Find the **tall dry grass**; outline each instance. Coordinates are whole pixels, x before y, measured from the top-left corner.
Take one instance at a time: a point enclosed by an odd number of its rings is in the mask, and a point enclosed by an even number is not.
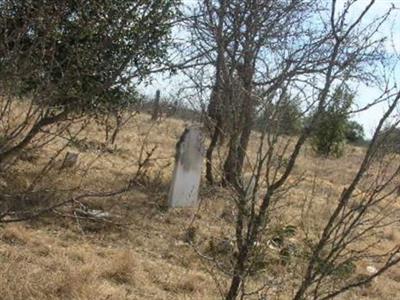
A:
[[[212,264],[200,258],[187,242],[185,233],[195,214],[195,244],[198,249],[206,253],[212,243],[217,244],[234,235],[234,220],[233,207],[229,192],[220,188],[209,188],[204,185],[201,189],[201,204],[200,209],[164,210],[172,168],[175,144],[185,125],[181,120],[170,119],[156,124],[149,121],[149,115],[140,115],[129,123],[120,134],[115,151],[100,153],[95,150],[81,151],[72,145],[64,151],[80,152],[80,163],[76,168],[63,170],[54,169],[40,181],[40,187],[72,188],[79,185],[87,190],[102,191],[117,189],[127,184],[136,171],[140,151],[144,141],[149,149],[156,146],[151,164],[147,166],[148,180],[126,193],[113,197],[89,200],[84,203],[91,207],[108,211],[126,222],[125,227],[83,221],[79,222],[73,218],[50,215],[40,219],[17,224],[2,225],[0,232],[0,287],[2,299],[220,299],[220,293],[215,282],[216,277],[222,286],[227,282],[227,278],[212,268]],[[332,207],[328,196],[337,195],[355,171],[364,149],[348,146],[345,156],[340,159],[324,159],[316,157],[306,148],[300,158],[291,181],[295,183],[297,175],[305,178],[285,196],[284,207],[276,208],[276,225],[292,224],[299,227],[304,221],[317,232]],[[400,268],[392,270],[368,286],[353,291],[345,295],[342,299],[397,299],[400,294]],[[10,177],[2,178],[6,186],[28,186],[41,167],[58,148],[57,141],[44,148],[36,162],[19,161]],[[291,271],[279,265],[269,267],[270,274],[284,274],[285,280],[276,286],[276,299],[290,299],[290,290],[293,286]],[[385,248],[400,242],[399,226],[383,232],[380,247]],[[79,137],[100,143],[103,139],[103,131],[93,122]],[[314,199],[309,211],[313,217],[303,221],[300,213],[303,201],[312,194]],[[256,275],[249,284],[256,286],[269,274]],[[250,146],[250,160],[254,158],[256,140],[254,136]],[[366,272],[367,265],[358,265],[356,272],[362,274]],[[302,235],[294,236],[294,243],[301,247]],[[248,298],[258,300],[259,293]],[[56,162],[62,164],[62,155]],[[268,254],[273,258],[273,249]]]

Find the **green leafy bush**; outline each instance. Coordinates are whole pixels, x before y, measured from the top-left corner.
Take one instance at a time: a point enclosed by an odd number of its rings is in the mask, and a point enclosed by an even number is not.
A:
[[[348,89],[342,88],[336,88],[330,100],[322,112],[319,113],[315,128],[314,127],[312,138],[312,145],[317,154],[324,156],[331,156],[338,157],[342,156],[346,139],[348,119],[347,113],[353,101],[354,96]]]

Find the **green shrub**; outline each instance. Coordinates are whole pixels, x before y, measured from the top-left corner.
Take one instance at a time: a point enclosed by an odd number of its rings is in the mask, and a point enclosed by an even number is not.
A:
[[[317,154],[324,156],[331,156],[338,157],[342,156],[346,139],[348,119],[347,113],[353,100],[354,96],[349,90],[342,88],[336,88],[330,100],[322,112],[319,113],[315,128],[314,128],[312,136],[312,145]]]

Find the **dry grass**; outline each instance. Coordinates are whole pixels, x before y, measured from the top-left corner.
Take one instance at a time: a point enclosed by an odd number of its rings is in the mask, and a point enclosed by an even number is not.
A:
[[[218,188],[210,190],[204,186],[201,191],[202,204],[199,210],[190,209],[164,210],[172,166],[175,144],[184,127],[183,121],[171,119],[159,124],[152,124],[146,114],[131,121],[118,138],[116,151],[103,153],[91,149],[80,153],[80,164],[73,169],[51,171],[40,183],[41,187],[71,188],[79,185],[89,190],[103,191],[117,189],[125,185],[135,172],[142,143],[147,139],[149,149],[157,145],[153,160],[148,166],[149,179],[136,189],[118,196],[104,199],[92,199],[85,203],[91,207],[105,209],[130,224],[122,227],[86,222],[78,222],[73,218],[57,218],[49,216],[41,220],[3,226],[0,230],[0,281],[1,299],[219,299],[218,289],[209,271],[209,266],[197,256],[191,247],[185,242],[187,229],[195,213],[198,217],[195,226],[195,239],[199,249],[206,250],[212,240],[217,242],[234,235],[231,205],[227,191]],[[322,226],[321,221],[329,214],[330,206],[327,200],[329,195],[338,195],[355,171],[364,149],[349,147],[344,158],[339,160],[316,158],[306,149],[300,158],[294,174],[305,174],[305,179],[285,197],[291,208],[286,210],[281,223],[300,223],[298,211],[302,201],[316,185],[315,198],[311,211],[319,217],[309,220],[316,229]],[[400,292],[400,271],[398,267],[390,271],[371,285],[343,296],[343,299],[397,299]],[[47,147],[36,163],[20,160],[12,177],[4,179],[6,185],[15,188],[27,187],[58,146],[53,144]],[[382,232],[382,248],[400,242],[399,227]],[[93,141],[102,142],[104,137],[100,128],[92,124],[81,137],[88,136]],[[77,148],[71,147],[65,150],[78,152]],[[59,157],[56,164],[61,164],[63,157]],[[361,273],[366,266],[358,266]],[[273,272],[283,272],[277,267]]]

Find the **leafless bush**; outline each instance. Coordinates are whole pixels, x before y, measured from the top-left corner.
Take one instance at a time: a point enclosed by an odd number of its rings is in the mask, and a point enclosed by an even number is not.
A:
[[[223,112],[238,109],[238,114],[230,112],[230,116],[240,116],[232,123],[238,130],[229,131],[228,155],[225,161],[222,178],[235,193],[234,202],[236,206],[235,243],[232,266],[222,265],[218,259],[212,259],[216,267],[229,277],[230,283],[225,295],[226,299],[242,298],[264,290],[267,295],[272,295],[274,286],[280,279],[270,281],[267,271],[265,283],[254,290],[249,290],[251,276],[260,264],[259,257],[272,255],[267,246],[280,250],[281,259],[296,257],[292,270],[293,299],[330,299],[355,287],[367,284],[400,261],[400,244],[388,251],[379,251],[376,246],[379,241],[379,229],[399,221],[393,209],[395,189],[393,185],[398,179],[398,166],[388,167],[387,159],[379,154],[383,131],[387,123],[392,120],[391,128],[398,126],[396,111],[400,96],[392,77],[388,76],[393,60],[383,50],[383,40],[378,33],[392,11],[370,20],[366,18],[375,1],[369,1],[355,17],[349,16],[356,2],[345,2],[343,9],[333,0],[328,12],[323,1],[200,1],[198,13],[191,24],[193,35],[199,38],[195,52],[204,54],[204,63],[211,62],[215,69],[215,81],[196,81],[199,77],[192,77],[201,99],[205,87],[211,92],[210,105],[217,103]],[[286,195],[300,183],[301,176],[294,176],[295,165],[323,111],[328,106],[335,88],[354,83],[371,84],[381,90],[381,95],[367,104],[350,111],[359,112],[383,102],[387,103],[387,109],[381,118],[358,170],[339,196],[330,195],[331,210],[320,228],[309,227],[297,228],[296,232],[303,231],[304,245],[287,244],[283,236],[274,237],[279,210],[287,204]],[[281,135],[279,128],[265,128],[270,122],[266,122],[260,132],[255,157],[246,152],[252,121],[245,121],[257,114],[266,115],[275,123],[283,118],[280,104],[286,101],[288,94],[301,100],[301,114],[309,118],[298,136],[286,137]],[[377,265],[375,272],[359,277],[354,271],[357,265],[373,258]],[[229,122],[217,109],[213,122],[218,136],[223,125],[218,123],[218,119]],[[320,26],[307,27],[306,18],[321,21]],[[242,173],[244,163],[251,173]],[[382,78],[376,69],[384,70]],[[257,22],[267,17],[266,24]],[[214,147],[216,142],[213,137],[210,146]],[[209,167],[213,151],[208,155]],[[292,224],[282,224],[281,230]],[[274,12],[280,17],[274,20]],[[208,173],[210,183],[213,177]]]

